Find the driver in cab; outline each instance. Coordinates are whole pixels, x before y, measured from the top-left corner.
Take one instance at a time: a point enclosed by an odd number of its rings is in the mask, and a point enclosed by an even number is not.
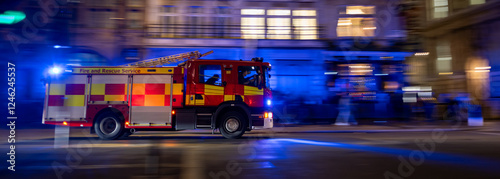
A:
[[[248,77],[245,77],[251,73],[250,71],[245,69],[246,70],[242,70],[238,76],[239,77],[238,82],[239,80],[239,84],[248,85],[253,85],[255,81],[256,78],[254,77],[257,75],[253,75]]]

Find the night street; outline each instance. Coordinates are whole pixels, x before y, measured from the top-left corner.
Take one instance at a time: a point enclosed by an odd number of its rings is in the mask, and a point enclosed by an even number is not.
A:
[[[63,131],[69,128],[63,127],[56,129],[34,129],[16,130],[16,173],[11,173],[3,169],[0,178],[58,178],[55,173],[59,172],[61,178],[239,178],[415,178],[500,178],[499,168],[500,164],[500,133],[488,127],[451,129],[451,126],[428,127],[416,127],[421,132],[406,132],[416,130],[400,127],[378,126],[341,126],[323,125],[319,126],[279,127],[266,131],[253,131],[241,139],[233,140],[225,139],[219,133],[212,135],[209,130],[195,130],[180,132],[140,132],[121,140],[101,140],[95,135],[90,135],[87,128],[71,128],[69,140],[69,148],[64,148],[65,137],[54,140],[54,131]],[[487,126],[498,125],[490,122]],[[2,148],[9,147],[3,142]],[[2,134],[6,134],[7,130],[1,130]],[[58,136],[65,136],[59,132]],[[329,128],[333,130],[323,131]],[[55,145],[62,148],[54,148]]]

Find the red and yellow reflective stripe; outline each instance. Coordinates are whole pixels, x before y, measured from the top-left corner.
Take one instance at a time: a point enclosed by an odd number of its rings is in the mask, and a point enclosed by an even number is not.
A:
[[[158,83],[135,83],[132,87],[132,106],[171,106],[170,102],[171,86],[172,84]],[[173,84],[173,89],[172,90],[173,95],[182,95],[183,84]]]
[[[126,96],[127,92],[127,84],[91,84],[90,101],[125,101],[127,100]]]
[[[48,102],[48,106],[84,106],[85,100],[85,84],[50,84],[49,91]]]
[[[263,89],[258,89],[257,87],[245,86],[244,87],[244,95],[263,95]]]

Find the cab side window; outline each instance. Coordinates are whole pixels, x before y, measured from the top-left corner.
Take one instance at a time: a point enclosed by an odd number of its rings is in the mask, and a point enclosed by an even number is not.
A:
[[[199,65],[199,83],[203,83],[205,84],[221,86],[221,66],[219,65]]]
[[[238,69],[238,83],[241,84],[251,86],[257,86],[259,85],[261,80],[260,79],[261,70],[259,66],[239,66]]]

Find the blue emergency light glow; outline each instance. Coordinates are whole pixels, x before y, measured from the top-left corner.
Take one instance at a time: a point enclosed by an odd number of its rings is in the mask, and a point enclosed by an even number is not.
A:
[[[269,107],[270,105],[271,107],[272,101],[268,99],[266,103]]]
[[[50,74],[55,74],[53,75],[57,74],[60,74],[62,71],[62,69],[58,67],[52,67],[49,71]]]

